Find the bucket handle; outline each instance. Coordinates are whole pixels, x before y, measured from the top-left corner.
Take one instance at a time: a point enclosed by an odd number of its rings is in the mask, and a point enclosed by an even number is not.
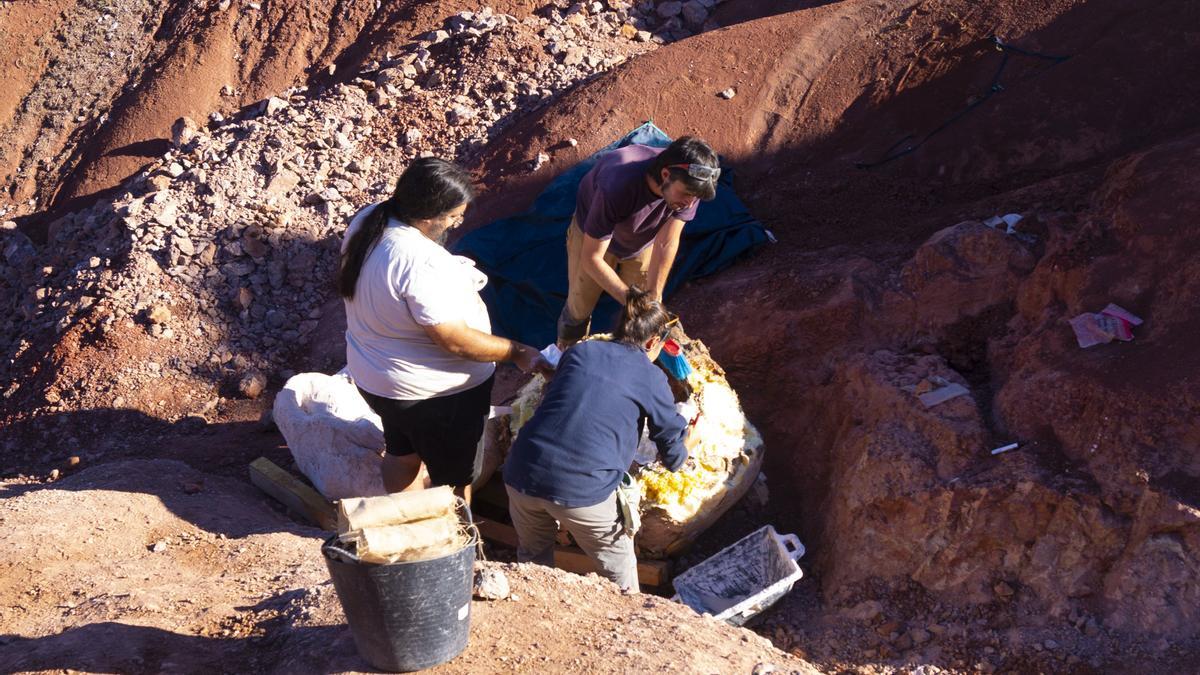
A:
[[[776,534],[774,536],[780,545],[783,546],[789,557],[793,561],[798,559],[804,555],[806,551],[804,546],[795,534]]]
[[[355,554],[340,546],[341,543],[336,533],[324,543],[323,547],[326,551],[334,553],[339,558],[341,558],[341,562],[352,564],[361,563],[361,559]]]

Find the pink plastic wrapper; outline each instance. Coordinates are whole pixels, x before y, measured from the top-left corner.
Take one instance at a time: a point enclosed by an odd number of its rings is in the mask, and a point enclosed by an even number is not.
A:
[[[1101,313],[1085,313],[1072,318],[1069,322],[1073,329],[1080,347],[1085,348],[1110,342],[1115,339],[1123,341],[1133,340],[1132,328],[1143,323],[1142,319],[1111,302]]]

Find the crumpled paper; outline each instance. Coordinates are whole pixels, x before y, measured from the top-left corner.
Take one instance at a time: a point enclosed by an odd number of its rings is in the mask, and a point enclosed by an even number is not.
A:
[[[1142,319],[1117,305],[1111,303],[1098,313],[1083,313],[1069,320],[1080,348],[1088,348],[1096,345],[1109,343],[1113,340],[1129,341],[1133,339],[1133,327],[1143,324]]]

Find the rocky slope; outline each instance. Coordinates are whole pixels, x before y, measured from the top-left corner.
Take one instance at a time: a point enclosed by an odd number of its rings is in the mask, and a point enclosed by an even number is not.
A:
[[[31,217],[4,226],[0,287],[0,424],[5,424],[5,474],[47,477],[121,456],[169,456],[237,477],[259,452],[284,462],[280,439],[253,424],[274,386],[293,369],[340,367],[339,309],[326,283],[346,216],[381,195],[404,162],[425,151],[456,157],[478,171],[484,190],[467,227],[522,209],[554,175],[649,117],[669,133],[705,135],[735,165],[739,191],[780,240],[720,275],[688,286],[672,302],[722,365],[766,440],[770,510],[736,509],[699,545],[696,558],[765,521],[801,534],[809,550],[807,580],[756,628],[778,645],[830,669],[1084,672],[1186,669],[1198,653],[1195,614],[1200,594],[1197,475],[1196,255],[1197,78],[1193,78],[1200,10],[1188,3],[1056,2],[738,2],[712,7],[696,2],[515,6],[461,15],[401,4],[362,20],[369,38],[337,50],[335,73],[260,91],[248,107],[202,105],[151,164],[115,193],[56,218],[42,231]],[[1066,320],[1113,301],[1145,319],[1130,342],[1079,349]],[[968,393],[929,408],[917,396],[949,383]],[[1011,234],[983,223],[1008,212],[1023,216]],[[422,27],[398,33],[381,16],[406,16]]]

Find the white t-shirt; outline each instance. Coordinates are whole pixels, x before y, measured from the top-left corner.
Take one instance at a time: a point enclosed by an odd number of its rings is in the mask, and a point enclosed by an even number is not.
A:
[[[490,334],[491,326],[487,310],[478,292],[487,284],[487,278],[468,257],[456,256],[414,228],[392,219],[362,265],[353,299],[345,299],[346,317],[347,370],[358,386],[374,395],[403,400],[421,400],[465,391],[486,381],[495,371],[495,363],[473,361],[453,355],[436,344],[421,327],[462,320],[470,327]],[[348,226],[342,245],[342,251],[373,208],[374,204],[359,211]]]

